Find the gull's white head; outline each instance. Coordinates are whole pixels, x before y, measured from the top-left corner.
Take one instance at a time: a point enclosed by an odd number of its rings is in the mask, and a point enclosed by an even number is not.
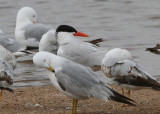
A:
[[[109,66],[114,64],[119,61],[128,59],[132,59],[132,55],[131,54],[128,50],[119,48],[116,48],[109,50],[106,54],[103,60],[102,61],[102,65],[105,66]]]
[[[17,15],[16,26],[17,28],[17,25],[21,24],[25,24],[36,23],[37,17],[36,11],[32,8],[30,7],[24,7],[20,9]]]
[[[45,68],[49,68],[50,67],[49,63],[50,65],[50,59],[49,58],[50,54],[46,52],[42,51],[37,53],[33,56],[33,62],[36,66]]]
[[[44,68],[46,68],[51,71],[53,72],[53,71],[61,65],[61,61],[62,61],[64,60],[60,57],[51,53],[43,51],[36,53],[33,57],[33,63],[37,66]]]

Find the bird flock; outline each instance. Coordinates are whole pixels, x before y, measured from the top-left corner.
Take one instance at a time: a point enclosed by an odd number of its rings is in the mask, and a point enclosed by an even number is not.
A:
[[[36,66],[41,67],[46,69],[45,72],[48,76],[51,82],[56,89],[69,97],[73,99],[72,108],[71,114],[75,114],[78,103],[78,100],[84,99],[88,99],[92,97],[100,99],[104,101],[112,100],[118,102],[126,104],[130,106],[136,106],[136,102],[131,99],[131,90],[143,89],[148,88],[160,91],[160,85],[155,78],[144,70],[142,66],[133,59],[131,54],[128,50],[119,48],[115,48],[110,50],[105,49],[101,50],[98,44],[104,40],[100,39],[93,40],[86,42],[77,37],[89,37],[88,35],[77,30],[73,27],[69,25],[59,25],[55,30],[52,27],[37,23],[37,13],[33,8],[29,7],[22,7],[18,12],[16,20],[15,39],[9,36],[2,32],[0,34],[0,97],[0,101],[2,98],[2,90],[7,90],[10,92],[15,92],[12,88],[12,84],[14,83],[14,70],[16,67],[16,57],[25,54],[33,54],[33,62]],[[158,50],[160,46],[157,43],[157,46],[153,48],[147,48],[146,51],[150,51],[154,53],[159,54]],[[115,85],[123,89],[121,94],[112,89],[111,84]],[[124,89],[128,89],[128,97],[124,96]],[[104,74],[101,78],[96,71],[104,72],[102,73]],[[33,53],[31,52],[36,49],[40,52]]]

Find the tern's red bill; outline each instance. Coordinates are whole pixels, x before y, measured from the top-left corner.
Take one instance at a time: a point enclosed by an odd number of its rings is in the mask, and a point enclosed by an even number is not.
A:
[[[88,37],[90,37],[86,34],[81,32],[78,32],[73,34],[75,36]]]

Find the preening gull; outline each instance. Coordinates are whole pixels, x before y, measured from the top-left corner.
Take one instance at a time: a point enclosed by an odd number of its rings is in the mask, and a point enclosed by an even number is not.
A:
[[[36,66],[42,67],[47,69],[50,70],[50,74],[48,75],[52,83],[56,89],[73,99],[72,112],[72,114],[75,114],[78,100],[83,99],[88,99],[92,97],[94,97],[105,101],[112,100],[123,103],[128,103],[126,104],[134,105],[129,101],[133,101],[132,100],[122,95],[121,95],[113,90],[111,88],[107,83],[106,81],[101,80],[99,76],[93,71],[88,67],[86,67],[82,65],[71,61],[67,59],[53,54],[48,52],[43,51],[35,54],[33,58],[33,61]]]
[[[13,81],[13,77],[14,75],[13,70],[16,66],[16,61],[14,55],[9,51],[5,49],[5,48],[0,45],[0,90],[8,90],[9,92],[13,92],[12,87]],[[0,101],[2,98],[2,91],[0,91]]]
[[[46,33],[47,31],[51,29],[51,27],[41,24],[38,24],[36,23],[37,19],[37,14],[34,9],[33,9],[30,7],[24,7],[20,9],[17,15],[16,24],[15,32],[15,36],[16,40],[23,44],[24,45],[25,45],[31,48],[38,48],[40,39],[41,39],[42,35]]]
[[[100,68],[102,59],[103,59],[103,54],[105,54],[106,50],[103,51],[99,49],[96,45],[86,42],[83,41],[75,37],[79,36],[82,37],[87,37],[89,36],[81,32],[79,32],[74,28],[68,25],[61,25],[55,30],[51,30],[44,34],[40,42],[39,49],[39,51],[47,51],[58,55],[66,58],[75,62],[94,68]]]
[[[130,52],[125,49],[115,48],[110,50],[106,53],[106,54],[102,62],[102,69],[104,73],[107,77],[112,78],[115,83],[113,83],[121,87],[122,87],[122,94],[124,93],[123,88],[128,88],[128,95],[130,98],[130,89],[136,89],[151,88],[156,90],[160,90],[160,84],[156,81],[154,77],[153,77],[144,70],[137,62],[133,60],[131,55]]]

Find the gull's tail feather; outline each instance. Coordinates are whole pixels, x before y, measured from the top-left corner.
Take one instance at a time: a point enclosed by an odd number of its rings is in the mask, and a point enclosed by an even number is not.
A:
[[[14,93],[14,90],[10,88],[0,87],[0,90],[6,90],[10,92]]]
[[[135,102],[135,101],[129,98],[124,96],[113,90],[109,88],[110,90],[110,91],[114,94],[110,96],[110,99],[118,102],[128,104],[134,106],[136,105],[132,103],[129,101]]]
[[[151,87],[155,90],[156,90],[160,91],[160,83],[159,83],[155,80],[149,80],[149,82],[151,85]]]
[[[27,46],[26,50],[34,50],[40,48],[38,47]]]
[[[20,51],[27,54],[32,54],[32,53],[26,50],[24,51]]]

